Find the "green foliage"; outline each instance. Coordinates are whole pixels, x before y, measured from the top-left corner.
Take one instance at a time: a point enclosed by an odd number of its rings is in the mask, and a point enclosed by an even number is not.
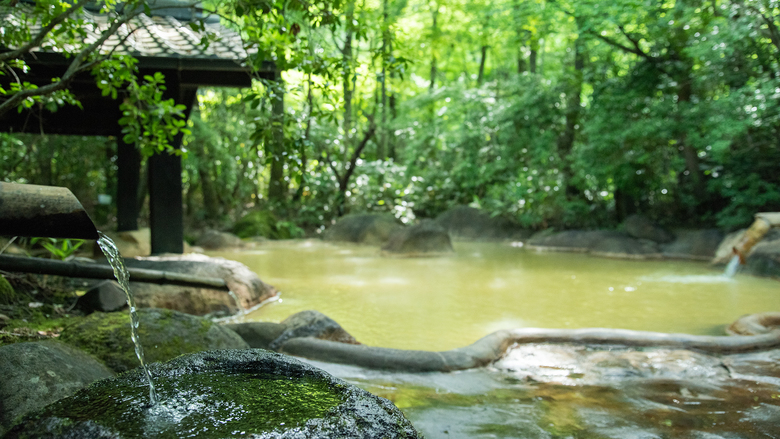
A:
[[[143,84],[132,80],[126,87],[128,95],[120,105],[122,116],[119,120],[122,130],[124,142],[134,144],[146,155],[170,149],[169,144],[179,133],[190,134],[183,116],[185,105],[176,105],[173,99],[163,99],[163,94],[166,89],[164,85],[164,74],[157,72],[153,75],[145,75]],[[171,151],[181,155],[181,150],[176,149]]]
[[[63,261],[75,253],[85,242],[84,240],[76,239],[59,239],[44,237],[36,237],[31,239],[31,245],[39,244],[47,250],[54,257],[58,258]]]
[[[238,220],[233,228],[233,233],[243,239],[255,237],[263,237],[271,239],[283,239],[302,238],[305,232],[292,221],[280,220],[269,210],[256,210],[248,213]]]
[[[619,224],[627,214],[641,212],[668,226],[717,226],[729,229],[747,225],[755,211],[780,210],[780,184],[775,174],[780,134],[779,16],[776,3],[762,0],[711,2],[653,2],[641,0],[575,1],[516,0],[499,2],[476,1],[286,2],[232,0],[203,6],[227,19],[222,23],[240,30],[252,55],[248,63],[257,69],[272,60],[282,72],[278,79],[257,81],[249,91],[201,90],[199,108],[185,127],[182,108],[163,98],[165,79],[160,73],[138,78],[134,58],[91,52],[82,62],[104,95],[123,99],[123,140],[135,142],[147,154],[163,150],[174,135],[184,132],[190,153],[183,161],[188,220],[222,228],[248,212],[271,210],[282,219],[258,218],[250,234],[288,236],[323,228],[339,215],[354,211],[389,211],[402,220],[434,216],[455,205],[470,204],[533,228],[601,227]],[[46,180],[69,160],[58,147],[42,172],[31,165],[47,163],[45,151],[17,135],[0,139],[6,180]],[[12,107],[77,105],[64,88],[35,94],[42,86],[13,80],[2,96],[26,96]],[[41,46],[67,48],[75,59],[82,52],[85,28],[70,17],[42,40]],[[5,47],[18,47],[32,38],[30,22],[12,23],[0,38]],[[55,0],[37,1],[33,18],[47,24],[71,7]],[[93,186],[109,189],[113,169],[96,167],[89,159],[72,178],[95,174]],[[23,56],[0,61],[23,69]],[[189,23],[194,33],[205,29],[200,21]],[[105,9],[126,19],[110,2]],[[75,143],[67,147],[79,152],[88,150]]]

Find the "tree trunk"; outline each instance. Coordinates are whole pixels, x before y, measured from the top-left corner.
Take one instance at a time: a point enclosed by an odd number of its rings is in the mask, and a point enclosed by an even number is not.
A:
[[[217,219],[219,215],[217,197],[211,177],[209,174],[208,169],[205,163],[198,165],[198,172],[205,213],[206,220],[213,220]]]
[[[438,28],[437,24],[438,14],[438,3],[434,2],[432,8],[432,39],[431,48],[432,52],[431,57],[430,78],[429,91],[433,91],[435,88],[435,82],[437,74],[437,60],[435,50],[435,42],[438,37]]]
[[[574,45],[574,56],[573,69],[569,74],[564,130],[558,139],[558,151],[560,156],[563,161],[563,175],[566,194],[569,196],[575,196],[579,193],[572,183],[573,172],[570,155],[574,144],[581,108],[581,97],[583,82],[584,57],[581,37],[576,39]]]
[[[307,102],[308,112],[306,120],[306,125],[303,142],[301,142],[299,154],[301,163],[300,168],[301,175],[300,176],[299,186],[294,196],[294,201],[299,201],[302,199],[306,184],[307,164],[307,159],[306,150],[310,137],[313,109],[312,78],[311,72],[309,72],[307,76]]]
[[[677,138],[679,148],[682,151],[688,176],[694,196],[699,203],[703,202],[706,195],[704,177],[700,168],[700,164],[697,152],[689,143],[687,139],[687,133],[684,129],[680,128]],[[686,107],[690,102],[692,95],[692,81],[688,71],[686,71],[685,76],[679,79],[678,102],[678,106]],[[680,126],[684,125],[680,119],[678,122]],[[682,115],[677,116],[682,117]]]
[[[477,82],[478,86],[482,86],[484,79],[484,73],[488,46],[484,44],[481,48],[481,54],[478,75]]]
[[[353,74],[352,70],[353,64],[353,46],[354,30],[353,26],[355,7],[355,0],[348,0],[347,4],[345,20],[346,25],[344,45],[342,49],[342,60],[344,68],[342,74],[344,109],[343,126],[344,136],[344,150],[345,154],[343,158],[345,161],[352,138],[352,104],[354,91],[353,86]]]
[[[381,121],[380,140],[377,145],[377,160],[385,160],[388,149],[387,145],[388,141],[387,124],[387,60],[390,55],[390,39],[388,5],[388,0],[383,0],[383,18],[382,41],[382,58],[381,81]]]
[[[517,73],[520,74],[524,73],[526,70],[526,64],[522,48],[518,48],[517,61]]]
[[[271,143],[266,150],[270,157],[271,162],[268,192],[268,199],[272,202],[284,202],[287,190],[287,184],[284,179],[284,166],[285,162],[283,154],[285,150],[284,139],[284,83],[281,76],[281,71],[277,70],[275,73],[275,79],[274,83],[271,87],[272,91],[272,111],[271,122],[272,138]]]

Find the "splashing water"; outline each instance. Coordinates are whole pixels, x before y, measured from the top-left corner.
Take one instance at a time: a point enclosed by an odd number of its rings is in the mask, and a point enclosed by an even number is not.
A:
[[[729,277],[733,277],[736,273],[739,268],[740,264],[740,259],[738,255],[735,255],[730,261],[726,267],[724,271],[724,276]]]
[[[141,346],[138,335],[139,318],[136,309],[134,299],[129,287],[129,274],[126,268],[119,252],[114,242],[107,236],[101,232],[98,232],[100,237],[98,243],[113,269],[115,277],[126,295],[128,305],[130,310],[131,324],[131,338],[134,344],[136,355],[147,378],[149,385],[149,389],[150,401],[152,405],[156,405],[158,400],[154,384],[150,373],[144,359],[143,347]]]

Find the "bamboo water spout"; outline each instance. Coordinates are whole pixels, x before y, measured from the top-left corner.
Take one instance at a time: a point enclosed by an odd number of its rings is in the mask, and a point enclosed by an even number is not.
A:
[[[764,213],[759,213],[755,215],[755,221],[745,233],[743,237],[737,245],[733,247],[733,252],[739,259],[740,264],[745,264],[745,259],[752,247],[756,245],[771,228],[780,226],[780,213],[776,212],[771,213],[768,212]]]
[[[98,240],[97,229],[79,201],[67,188],[0,182],[0,235],[10,236],[43,237]]]

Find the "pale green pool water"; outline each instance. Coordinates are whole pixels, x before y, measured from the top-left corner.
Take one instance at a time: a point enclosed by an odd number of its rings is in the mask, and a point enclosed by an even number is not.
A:
[[[435,258],[394,258],[381,256],[377,248],[307,240],[262,243],[257,249],[235,252],[210,253],[244,263],[264,280],[281,291],[281,299],[247,315],[244,320],[278,322],[299,311],[314,309],[328,315],[364,344],[404,349],[444,350],[465,346],[498,329],[524,327],[567,328],[600,327],[697,334],[722,334],[723,328],[744,314],[780,310],[780,282],[738,274],[731,280],[706,263],[683,261],[638,261],[605,259],[580,254],[536,252],[500,243],[455,243],[455,255]]]

